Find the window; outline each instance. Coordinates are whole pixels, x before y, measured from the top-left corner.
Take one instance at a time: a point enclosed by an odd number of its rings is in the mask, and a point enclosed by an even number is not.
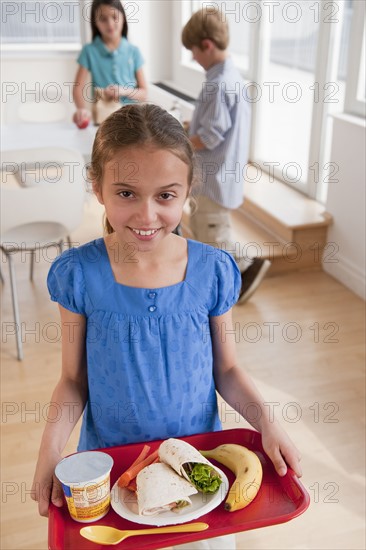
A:
[[[6,51],[43,50],[74,50],[80,48],[82,40],[81,22],[87,14],[87,3],[81,7],[82,2],[59,0],[50,2],[46,0],[30,1],[14,1],[3,0],[1,4],[1,48]]]
[[[332,130],[332,115],[343,111],[346,85],[350,28],[353,0],[309,2],[305,0],[297,0],[297,2],[283,2],[272,16],[262,17],[261,32],[262,41],[259,45],[258,80],[261,84],[262,98],[254,108],[253,133],[251,159],[265,169],[271,169],[274,176],[314,199],[324,202],[329,182],[337,181],[338,166],[329,158]],[[269,85],[273,86],[271,98]],[[268,3],[262,2],[263,7]]]
[[[286,8],[265,16],[262,23],[267,44],[261,55],[261,73],[253,84],[253,101],[255,105],[255,129],[252,150],[253,159],[264,169],[271,170],[277,177],[305,192],[308,170],[312,123],[312,112],[315,92],[317,53],[319,38],[319,23],[315,20],[313,12],[308,9],[308,0],[299,0],[295,3],[288,3]]]

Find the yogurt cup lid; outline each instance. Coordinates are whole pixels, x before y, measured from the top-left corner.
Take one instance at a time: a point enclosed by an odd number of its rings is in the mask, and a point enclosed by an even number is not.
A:
[[[55,474],[60,481],[64,483],[74,483],[87,482],[93,480],[109,473],[113,465],[113,460],[108,454],[97,451],[84,451],[70,456],[63,459],[58,463],[55,469]]]

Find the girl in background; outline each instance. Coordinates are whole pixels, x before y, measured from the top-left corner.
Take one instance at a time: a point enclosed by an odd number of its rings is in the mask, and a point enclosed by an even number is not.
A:
[[[58,422],[47,422],[42,441],[33,485],[34,497],[38,502],[40,514],[47,515],[50,502],[62,506],[62,491],[53,473],[73,429],[83,413],[78,451],[221,430],[216,391],[256,429],[261,432],[263,445],[280,476],[285,475],[288,463],[300,477],[299,453],[281,427],[271,416],[264,400],[243,368],[237,364],[235,337],[232,324],[232,306],[236,303],[241,285],[240,273],[231,255],[216,248],[171,233],[181,220],[184,204],[190,193],[194,179],[194,156],[191,144],[180,123],[160,107],[150,104],[128,105],[111,115],[98,129],[93,147],[90,174],[94,191],[106,214],[106,231],[104,237],[65,252],[53,263],[48,278],[48,286],[52,299],[59,304],[62,328],[62,374],[50,401],[58,404]],[[221,541],[216,539],[186,546],[190,548],[235,548],[234,535]]]
[[[101,89],[105,98],[112,100],[119,101],[123,104],[145,100],[147,95],[147,87],[142,67],[143,59],[139,49],[128,42],[127,38],[128,32],[128,25],[124,8],[119,0],[94,0],[91,9],[91,25],[93,42],[84,46],[78,58],[79,68],[76,75],[73,96],[75,104],[77,109],[73,118],[74,122],[80,127],[86,126],[89,122],[91,117],[90,111],[87,107],[87,102],[90,102],[90,91],[87,86],[91,75],[93,88]]]

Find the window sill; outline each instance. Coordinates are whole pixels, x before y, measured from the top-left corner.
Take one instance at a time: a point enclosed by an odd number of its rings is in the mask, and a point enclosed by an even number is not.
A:
[[[243,205],[239,208],[245,212],[252,215],[273,230],[281,226],[285,231],[298,229],[306,227],[313,227],[328,226],[331,222],[332,218],[325,210],[324,205],[306,196],[277,179],[272,179],[268,174],[263,173],[261,178],[258,182],[245,181],[244,188],[244,193],[245,199]]]
[[[79,53],[81,49],[81,44],[57,45],[39,45],[29,44],[7,45],[2,44],[0,48],[0,52],[3,59],[9,58],[14,59],[45,58],[66,57],[71,56],[75,57],[75,55]]]
[[[238,69],[242,77],[245,81],[249,81],[248,74],[248,65],[247,61],[243,62],[243,57],[238,55],[231,52],[230,55],[236,68]],[[200,75],[204,75],[206,72],[197,62],[193,61],[181,61],[181,66],[185,69],[192,71]]]
[[[332,118],[338,120],[347,122],[351,124],[359,126],[363,128],[366,128],[366,119],[361,116],[358,116],[346,113],[336,113],[338,114],[334,114]]]

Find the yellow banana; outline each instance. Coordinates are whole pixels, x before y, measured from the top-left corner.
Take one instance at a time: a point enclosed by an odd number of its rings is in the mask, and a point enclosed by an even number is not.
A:
[[[262,481],[263,473],[262,466],[258,457],[255,453],[243,446],[235,444],[223,444],[213,449],[205,451],[200,451],[202,455],[209,459],[213,459],[221,463],[228,468],[235,474],[236,478],[229,491],[225,504],[225,509],[231,512],[242,509],[251,503],[258,493]]]

